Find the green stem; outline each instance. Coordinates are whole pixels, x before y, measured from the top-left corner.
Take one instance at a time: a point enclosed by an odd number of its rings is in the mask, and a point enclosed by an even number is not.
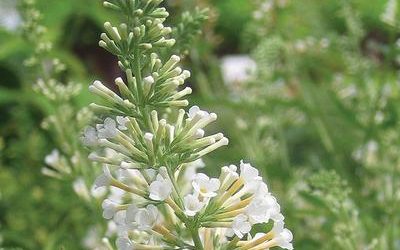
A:
[[[203,246],[199,235],[198,228],[196,227],[192,228],[194,229],[189,229],[194,243],[195,247],[196,250],[203,250]]]
[[[167,172],[169,176],[171,182],[173,186],[174,192],[176,193],[178,205],[181,209],[184,209],[183,200],[180,194],[179,188],[177,184],[175,179],[174,174],[168,166],[167,168]]]
[[[134,50],[134,57],[133,68],[137,84],[137,88],[139,100],[138,101],[139,105],[144,105],[144,97],[142,81],[141,63],[140,52],[138,46],[139,45],[137,45]]]

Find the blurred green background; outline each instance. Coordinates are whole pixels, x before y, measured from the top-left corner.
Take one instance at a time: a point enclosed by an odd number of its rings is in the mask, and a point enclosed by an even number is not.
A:
[[[400,203],[399,118],[400,18],[398,1],[322,0],[252,0],[172,0],[164,2],[171,14],[169,21],[172,26],[179,24],[183,11],[193,11],[193,5],[209,9],[209,19],[201,23],[202,35],[194,34],[193,44],[186,48],[184,66],[192,71],[193,76],[188,83],[195,89],[190,101],[218,113],[219,117],[215,130],[222,131],[231,141],[229,147],[220,150],[205,160],[208,172],[215,174],[223,164],[237,163],[243,158],[250,161],[261,170],[274,194],[278,197],[288,226],[294,233],[294,245],[296,249],[400,249]],[[73,187],[74,178],[54,179],[41,174],[45,158],[57,145],[54,134],[41,125],[44,119],[55,112],[52,102],[31,89],[39,75],[23,63],[34,53],[34,45],[22,35],[19,5],[13,0],[0,0],[0,247],[7,249],[94,249],[86,236],[95,230],[104,230],[100,204],[87,202],[78,196]],[[104,20],[118,20],[118,16],[102,7],[99,0],[36,0],[36,7],[41,13],[40,23],[48,29],[44,38],[54,44],[51,54],[64,62],[67,68],[61,78],[83,84],[82,91],[67,104],[79,110],[95,98],[86,89],[96,78],[110,83],[119,75],[116,59],[97,46]],[[253,69],[251,77],[242,69]]]

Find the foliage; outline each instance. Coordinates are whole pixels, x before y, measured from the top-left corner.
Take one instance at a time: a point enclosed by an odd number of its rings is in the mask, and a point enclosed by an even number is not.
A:
[[[266,175],[281,177],[283,182],[291,182],[293,185],[279,186],[283,192],[289,194],[286,206],[293,207],[287,212],[297,219],[295,232],[308,232],[296,234],[297,247],[307,249],[395,249],[398,243],[397,237],[399,226],[397,216],[383,208],[396,208],[399,203],[397,195],[383,190],[379,185],[387,186],[387,190],[396,189],[398,172],[396,161],[385,161],[391,158],[390,148],[397,147],[394,130],[398,129],[396,102],[398,98],[398,46],[396,42],[397,23],[389,20],[396,20],[397,13],[391,1],[380,6],[382,13],[361,12],[365,6],[358,1],[340,1],[306,5],[292,1],[255,1],[255,11],[243,41],[254,46],[252,55],[257,64],[257,71],[250,81],[243,83],[241,88],[231,90],[242,106],[257,107],[257,114],[246,114],[244,118],[237,120],[238,127],[244,132],[238,139],[248,142],[242,150],[249,150],[260,163],[266,165]],[[319,169],[327,169],[315,176],[305,183],[306,176]],[[297,20],[302,27],[294,30],[290,28]],[[342,185],[343,179],[354,192],[347,193],[348,187]],[[375,224],[386,225],[376,231]],[[262,144],[267,150],[255,150]],[[257,129],[248,124],[257,124]],[[254,147],[249,147],[249,142],[253,142]],[[254,132],[255,137],[247,136]],[[381,183],[376,186],[370,183]]]
[[[173,47],[146,48],[147,44],[139,48],[147,55],[157,49],[158,59],[165,63],[174,53],[181,57],[180,64],[192,72],[187,85],[194,91],[186,100],[219,113],[218,121],[206,127],[211,134],[222,130],[230,139],[230,146],[203,157],[205,167],[199,170],[210,175],[219,175],[219,166],[238,161],[245,155],[269,181],[268,186],[279,199],[287,225],[293,232],[295,249],[399,249],[399,170],[398,166],[399,118],[398,102],[399,96],[399,3],[395,0],[363,1],[358,0],[324,1],[257,0],[247,1],[168,0],[161,4],[171,13],[164,25],[174,27],[165,39],[175,38]],[[95,78],[102,79],[105,86],[120,94],[113,80],[122,74],[122,82],[129,83],[115,58],[97,46],[104,19],[116,24],[126,16],[117,11],[105,10],[98,1],[84,0],[54,1],[36,0],[34,5],[25,5],[19,17],[13,0],[2,0],[0,4],[0,26],[10,22],[3,18],[4,13],[19,20],[32,18],[30,24],[15,30],[17,22],[0,31],[0,246],[4,248],[41,249],[110,249],[117,237],[115,219],[107,222],[101,217],[101,205],[93,195],[107,196],[123,204],[131,204],[130,195],[123,195],[114,188],[91,190],[94,177],[100,169],[93,166],[103,164],[88,161],[85,156],[87,149],[80,145],[80,132],[87,121],[102,125],[107,117],[126,116],[127,109],[120,113],[122,106],[112,106],[114,114],[102,112],[111,105],[100,98],[96,99],[97,116],[90,118],[87,104],[95,101],[85,86]],[[249,54],[258,67],[245,81],[225,82],[221,63],[227,54]],[[142,112],[148,113],[155,109],[159,120],[176,121],[179,111],[169,106],[175,91],[171,90],[153,100],[153,107]],[[42,168],[54,170],[44,159],[57,147],[63,167],[52,173],[57,179],[42,175]],[[143,125],[133,112],[143,133],[151,133],[158,139],[152,120]],[[167,227],[175,236],[180,234],[189,239],[182,224],[171,229],[168,223]],[[92,160],[104,161],[104,151],[100,150],[90,156]],[[71,158],[77,150],[81,156],[80,164],[72,164]],[[179,187],[188,181],[183,173],[179,177]],[[149,68],[143,67],[142,78],[150,76]],[[114,178],[128,184],[123,175],[115,174]],[[236,65],[234,73],[240,73],[244,65]],[[166,161],[156,154],[153,163]],[[81,122],[77,123],[78,110],[88,111],[80,114]],[[271,229],[269,225],[250,232]],[[199,165],[183,164],[195,168],[204,165],[197,161]],[[29,8],[39,9],[25,16]],[[105,208],[112,208],[112,204],[105,202]],[[57,158],[54,152],[48,163]],[[147,149],[146,141],[141,141],[143,148]],[[102,241],[104,235],[112,240]]]

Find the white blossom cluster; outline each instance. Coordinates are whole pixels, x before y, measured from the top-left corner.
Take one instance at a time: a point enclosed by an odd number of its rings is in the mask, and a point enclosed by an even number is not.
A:
[[[200,158],[229,143],[222,133],[207,135],[206,127],[217,119],[217,114],[202,110],[195,105],[186,111],[183,109],[173,110],[174,107],[183,107],[188,105],[188,101],[181,98],[191,93],[191,89],[181,87],[191,74],[177,66],[181,58],[173,55],[162,61],[161,52],[165,53],[176,41],[167,37],[171,30],[162,24],[169,13],[162,7],[158,7],[163,0],[145,0],[127,1],[105,1],[104,6],[123,12],[127,17],[128,23],[113,27],[109,22],[105,23],[106,33],[101,35],[100,45],[118,57],[120,67],[125,73],[125,79],[118,78],[114,81],[120,91],[116,92],[99,81],[95,81],[88,89],[105,100],[103,104],[90,104],[91,108],[98,114],[97,123],[85,129],[81,138],[82,143],[93,150],[89,156],[90,160],[103,164],[103,172],[95,181],[95,188],[110,187],[110,190],[118,190],[118,196],[114,193],[102,202],[103,217],[113,222],[117,236],[116,244],[118,249],[266,249],[274,247],[293,249],[291,232],[284,227],[284,218],[276,199],[269,191],[256,168],[242,161],[239,166],[232,165],[223,167],[219,178],[213,178],[196,171],[205,165]],[[262,232],[256,231],[254,225],[259,225]]]

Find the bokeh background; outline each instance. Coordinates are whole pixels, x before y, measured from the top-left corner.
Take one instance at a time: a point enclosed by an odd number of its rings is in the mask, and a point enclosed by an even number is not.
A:
[[[182,42],[179,52],[185,55],[183,66],[193,72],[189,84],[195,91],[189,101],[218,113],[219,119],[214,128],[230,138],[230,146],[219,150],[210,157],[204,159],[207,172],[216,174],[221,166],[244,159],[252,162],[263,174],[271,190],[279,199],[287,225],[294,232],[294,248],[307,250],[320,249],[400,249],[400,145],[400,94],[399,90],[400,44],[400,2],[396,0],[302,0],[166,0],[164,4],[171,12],[170,25],[175,27],[184,20],[193,25],[189,30],[202,32],[181,33],[177,40]],[[118,16],[102,7],[99,0],[36,0],[35,6],[40,12],[40,23],[48,30],[42,38],[53,43],[50,54],[60,59],[67,68],[59,77],[60,81],[78,83],[83,86],[81,91],[65,105],[56,104],[32,88],[41,74],[25,63],[35,53],[35,47],[23,31],[24,18],[17,0],[0,0],[0,246],[5,249],[95,249],[106,228],[102,223],[100,203],[92,200],[88,201],[77,181],[77,175],[55,178],[44,175],[45,157],[59,146],[58,134],[46,128],[46,118],[64,110],[78,110],[95,100],[86,89],[96,78],[111,84],[120,74],[115,58],[97,45],[105,20],[118,20]],[[207,8],[208,19],[188,20],[196,6],[202,9]],[[94,176],[100,170],[89,166],[82,166]],[[73,119],[62,124],[67,129],[75,125]],[[79,138],[79,133],[68,135]]]

